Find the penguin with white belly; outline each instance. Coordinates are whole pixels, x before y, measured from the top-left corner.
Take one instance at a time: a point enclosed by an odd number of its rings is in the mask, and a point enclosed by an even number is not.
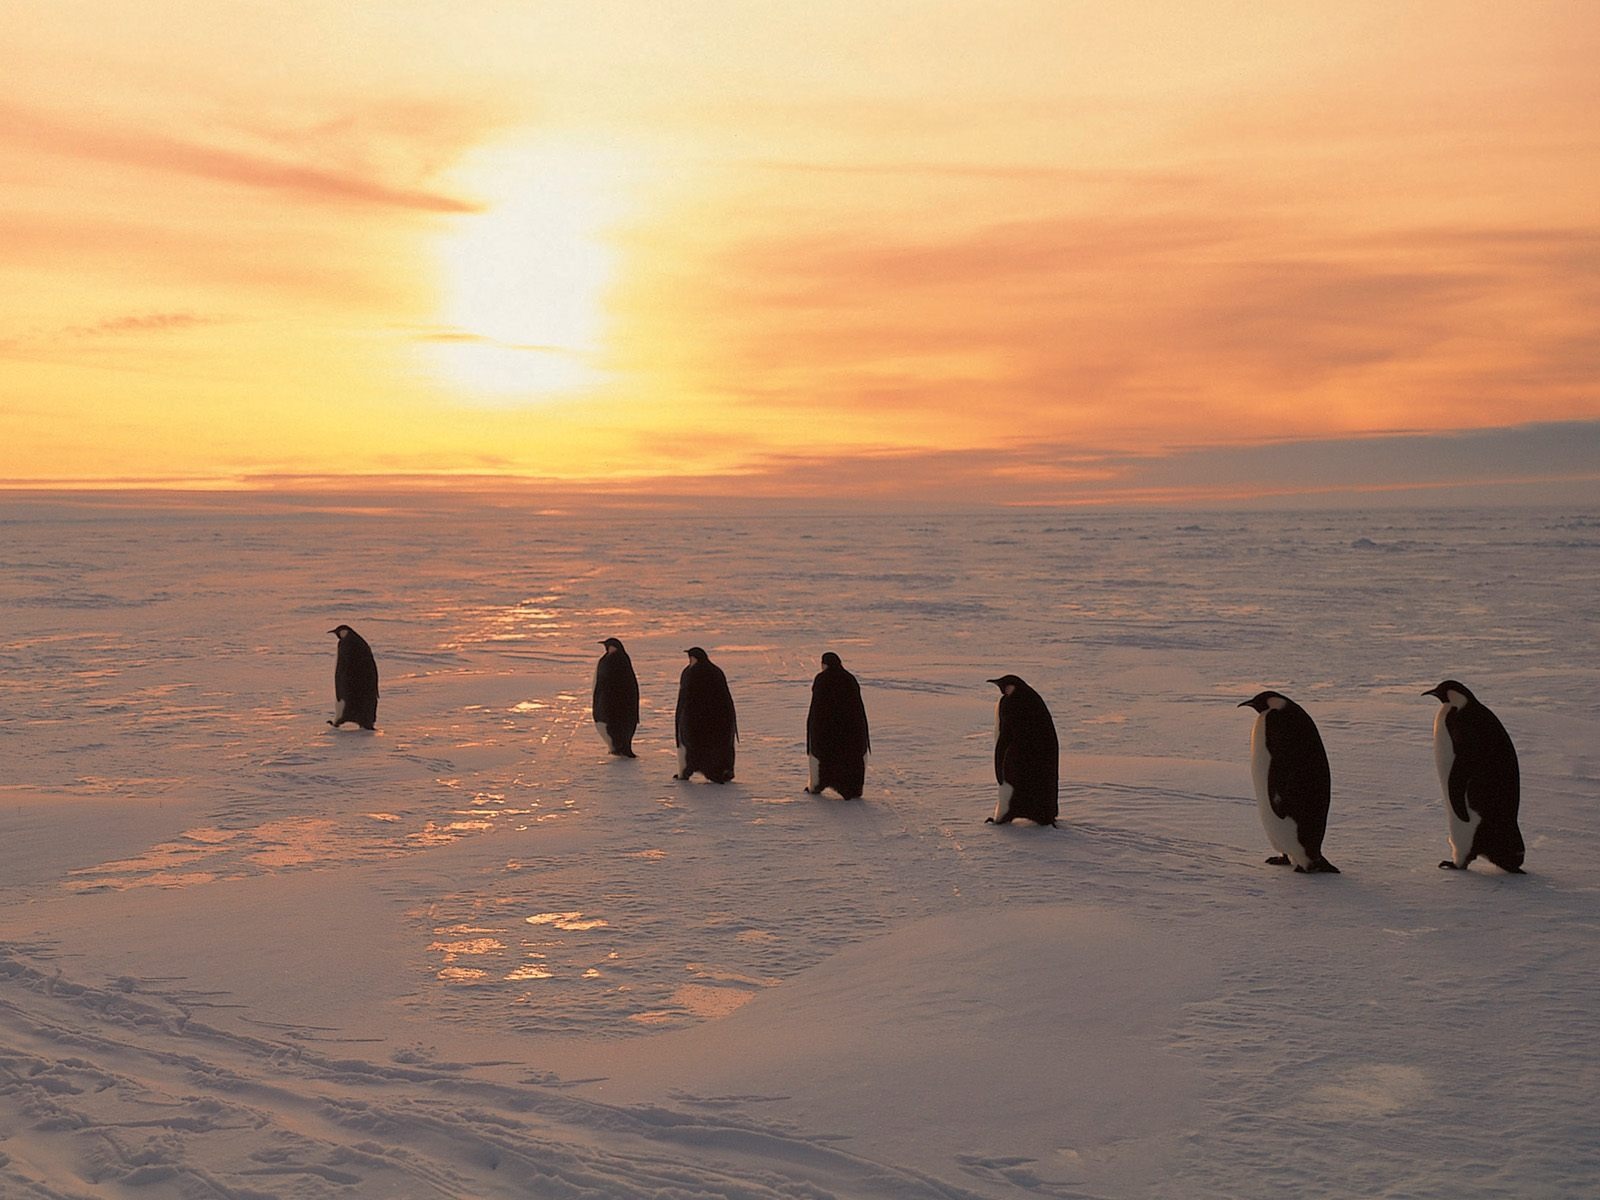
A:
[[[1520,774],[1516,750],[1500,719],[1464,685],[1454,680],[1446,680],[1422,694],[1441,700],[1434,724],[1435,760],[1445,799],[1452,857],[1439,863],[1441,869],[1464,869],[1479,856],[1510,873],[1521,874],[1526,848],[1517,822],[1520,803]]]
[[[379,695],[379,676],[373,653],[363,637],[347,624],[341,624],[329,632],[338,638],[335,672],[335,686],[336,702],[334,716],[327,723],[335,728],[352,721],[366,731],[374,731]]]
[[[680,686],[675,718],[675,730],[679,767],[674,779],[687,780],[697,771],[713,783],[725,784],[733,779],[738,733],[735,706],[725,674],[708,656],[702,647],[692,647],[685,652],[691,660],[680,675]]]
[[[605,651],[597,663],[594,680],[592,703],[592,716],[597,731],[613,757],[636,758],[631,742],[639,724],[640,704],[639,685],[629,656],[620,639],[609,637],[601,643]]]
[[[871,749],[869,726],[859,682],[854,674],[845,669],[839,656],[831,650],[821,656],[822,671],[814,677],[806,727],[806,747],[810,770],[806,793],[818,795],[831,786],[844,799],[860,799],[864,790],[865,760]]]
[[[1270,844],[1278,853],[1265,861],[1274,865],[1292,865],[1300,873],[1340,873],[1322,854],[1322,846],[1331,798],[1331,772],[1327,755],[1317,727],[1308,713],[1288,697],[1269,689],[1240,704],[1259,713],[1253,731],[1251,765],[1260,818]]]
[[[1059,743],[1052,717],[1044,699],[1020,677],[1009,674],[988,681],[1001,689],[996,711],[996,736],[994,766],[998,795],[994,814],[985,823],[1007,824],[1019,818],[1054,827],[1059,813]]]

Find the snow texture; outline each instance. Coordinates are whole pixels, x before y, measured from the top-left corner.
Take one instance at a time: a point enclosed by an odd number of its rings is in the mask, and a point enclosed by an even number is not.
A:
[[[1597,814],[1600,528],[1594,513],[1540,511],[1218,515],[1031,512],[829,518],[541,513],[433,498],[384,506],[240,497],[160,501],[11,496],[0,518],[0,1197],[28,1198],[786,1197],[1585,1197],[1600,1194]],[[1418,694],[1447,676],[1465,680],[1505,721],[1521,755],[1528,876],[1437,870],[1448,832],[1430,745],[1436,701]],[[1345,874],[1308,877],[1270,866],[1251,788],[1247,697],[1270,686],[1311,711],[1329,749],[1335,787],[1326,848]],[[1024,676],[1049,702],[1063,743],[1061,828],[991,827],[994,676]],[[863,802],[808,796],[804,727],[810,680],[830,648],[861,678],[874,736]],[[726,670],[740,714],[739,779],[725,787],[673,781],[672,705],[684,647],[697,643]],[[597,640],[626,641],[644,692],[637,761],[610,757],[591,731],[589,684]],[[377,733],[327,728],[338,622],[371,642],[385,683]]]

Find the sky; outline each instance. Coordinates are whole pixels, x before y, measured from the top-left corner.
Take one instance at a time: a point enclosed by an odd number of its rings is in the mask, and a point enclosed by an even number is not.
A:
[[[1010,504],[1600,500],[1600,3],[1151,0],[1135,5],[1020,0],[587,2],[54,0],[0,10],[0,484],[274,487],[520,484],[559,491],[924,503],[961,497]]]

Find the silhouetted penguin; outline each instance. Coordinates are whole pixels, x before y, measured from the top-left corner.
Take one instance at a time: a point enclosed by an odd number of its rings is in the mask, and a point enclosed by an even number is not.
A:
[[[1447,680],[1423,693],[1441,700],[1434,726],[1435,759],[1446,803],[1452,858],[1438,863],[1443,869],[1464,869],[1480,855],[1509,873],[1521,873],[1526,849],[1517,822],[1520,800],[1520,772],[1515,748],[1501,721],[1460,682]]]
[[[378,672],[373,654],[367,642],[348,625],[341,624],[331,631],[339,640],[334,678],[335,684],[336,704],[334,716],[328,723],[336,728],[347,722],[354,722],[364,729],[371,730],[375,727],[379,689]]]
[[[854,675],[844,668],[838,655],[828,651],[821,658],[823,669],[814,679],[806,729],[806,744],[809,763],[809,793],[814,795],[831,786],[845,800],[860,798],[864,789],[865,757],[870,751],[869,727],[859,684]]]
[[[620,640],[613,637],[602,641],[605,651],[596,666],[593,691],[592,712],[596,729],[613,756],[635,758],[631,743],[639,722],[639,688],[631,660]]]
[[[1020,817],[1054,827],[1058,813],[1059,745],[1052,717],[1042,697],[1019,677],[1009,674],[989,681],[1001,689],[998,705],[994,762],[998,791],[995,813],[986,823],[1004,824]]]
[[[685,780],[698,771],[712,782],[723,784],[733,779],[737,733],[736,712],[724,672],[710,661],[702,647],[693,647],[685,652],[691,660],[681,674],[675,721],[675,736],[680,770],[673,778]]]
[[[1280,853],[1265,860],[1271,865],[1291,865],[1301,873],[1340,873],[1321,853],[1331,795],[1331,771],[1323,743],[1311,716],[1295,702],[1275,691],[1265,691],[1238,705],[1258,712],[1251,739],[1251,767],[1260,818],[1270,845]]]

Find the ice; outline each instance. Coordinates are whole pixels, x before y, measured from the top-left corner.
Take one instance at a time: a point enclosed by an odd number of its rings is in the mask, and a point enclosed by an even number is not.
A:
[[[39,495],[0,502],[0,1196],[236,1197],[816,1196],[1592,1196],[1600,1176],[1596,1125],[1600,884],[1595,878],[1600,515],[1584,510],[836,515],[523,510],[507,499],[206,497],[191,503]],[[1421,690],[1460,677],[1503,718],[1521,753],[1529,876],[1438,871],[1447,831],[1430,749],[1434,703]],[[1334,769],[1327,851],[1345,874],[1307,879],[1268,867],[1248,774],[1249,716],[1235,705],[1266,687],[1291,695],[1317,719]],[[1051,704],[1064,752],[1061,829],[992,828],[993,676],[1020,674]],[[874,733],[863,802],[804,796],[808,684],[827,648],[861,679]],[[726,670],[740,715],[738,778],[726,787],[673,783],[672,708],[684,648],[698,643]],[[607,756],[586,710],[598,640],[624,638],[643,686],[637,761]],[[371,641],[383,678],[376,734],[329,730],[335,625],[344,620]]]

